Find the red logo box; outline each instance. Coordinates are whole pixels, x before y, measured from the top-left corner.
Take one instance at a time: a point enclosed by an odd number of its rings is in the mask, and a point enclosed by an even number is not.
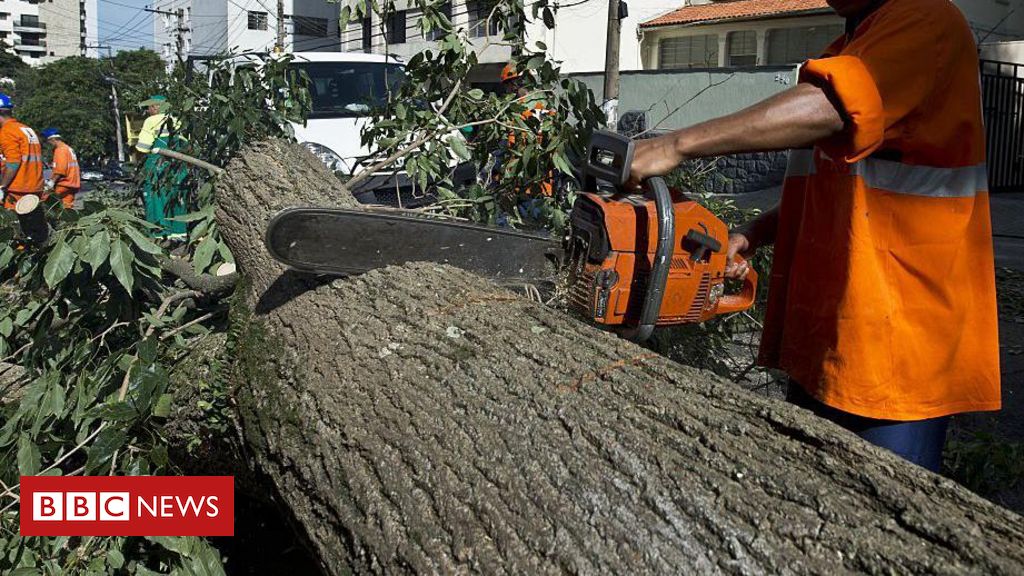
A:
[[[87,477],[23,476],[20,487],[20,535],[25,536],[234,536],[234,491],[233,476],[147,476],[125,477],[97,476]]]

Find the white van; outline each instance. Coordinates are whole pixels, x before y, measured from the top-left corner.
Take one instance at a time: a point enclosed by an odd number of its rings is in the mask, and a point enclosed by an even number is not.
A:
[[[405,78],[403,64],[397,58],[377,54],[326,52],[296,52],[290,66],[303,70],[308,75],[312,108],[305,126],[294,124],[295,138],[334,171],[352,175],[366,167],[366,163],[361,161],[370,154],[370,150],[361,145],[360,131],[369,120],[371,110],[386,103],[390,91],[397,90]],[[414,207],[435,201],[433,195],[417,188],[404,171],[389,169],[366,180],[352,192],[360,202],[392,205],[402,207]],[[459,169],[460,176],[464,179],[463,172],[473,173],[471,165]]]
[[[290,66],[304,71],[308,75],[312,108],[306,125],[294,124],[296,140],[305,145],[332,169],[350,174],[357,168],[358,161],[370,153],[360,142],[360,131],[366,125],[371,109],[386,103],[389,90],[397,89],[404,78],[403,66],[395,58],[374,54],[327,52],[296,52]]]

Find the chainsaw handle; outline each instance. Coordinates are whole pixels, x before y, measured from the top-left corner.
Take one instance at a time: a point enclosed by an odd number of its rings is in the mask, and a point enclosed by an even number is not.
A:
[[[716,314],[724,314],[744,311],[750,308],[754,303],[756,299],[758,276],[756,272],[752,267],[748,267],[748,271],[743,280],[743,286],[740,294],[722,296],[719,300],[716,310]],[[738,262],[745,263],[746,261],[743,257],[737,254],[735,257]]]

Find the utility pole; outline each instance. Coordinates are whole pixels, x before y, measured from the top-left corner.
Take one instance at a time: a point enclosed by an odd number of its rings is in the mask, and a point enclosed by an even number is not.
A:
[[[111,73],[111,76],[104,76],[104,80],[110,84],[112,93],[112,100],[116,131],[117,153],[119,163],[123,163],[125,159],[122,127],[118,96],[116,88],[116,79]],[[97,45],[95,46],[87,46],[87,48],[104,49],[107,51],[107,58],[113,72],[112,48],[109,46]]]
[[[188,31],[184,21],[184,8],[177,8],[174,12],[158,9],[147,8],[143,8],[144,11],[166,16],[171,16],[176,18],[175,35],[175,46],[177,58],[179,62],[184,62],[186,58],[184,52],[184,33]]]
[[[607,24],[606,53],[602,110],[606,113],[608,130],[616,130],[619,89],[619,60],[621,19],[626,16],[625,3],[618,0],[609,0],[609,8]]]
[[[184,45],[184,33],[187,29],[184,22],[184,9],[179,7],[176,11],[177,26],[176,29],[176,45],[178,60],[180,64],[186,60]]]
[[[277,0],[276,40],[275,47],[274,49],[275,53],[281,53],[284,49],[285,34],[284,11],[284,0]]]

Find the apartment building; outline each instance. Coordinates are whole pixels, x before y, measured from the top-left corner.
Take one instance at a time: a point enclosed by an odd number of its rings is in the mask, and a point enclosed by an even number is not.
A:
[[[272,51],[276,43],[278,24],[276,0],[160,0],[150,7],[159,11],[154,19],[154,34],[155,50],[171,65],[179,59],[186,59],[190,56],[209,56],[230,51]],[[288,51],[339,51],[338,17],[339,5],[324,0],[284,0],[284,35],[283,50]]]
[[[24,0],[0,0],[0,42],[30,65],[39,65],[69,56],[95,56],[97,41],[97,0],[45,0],[29,2]]]

